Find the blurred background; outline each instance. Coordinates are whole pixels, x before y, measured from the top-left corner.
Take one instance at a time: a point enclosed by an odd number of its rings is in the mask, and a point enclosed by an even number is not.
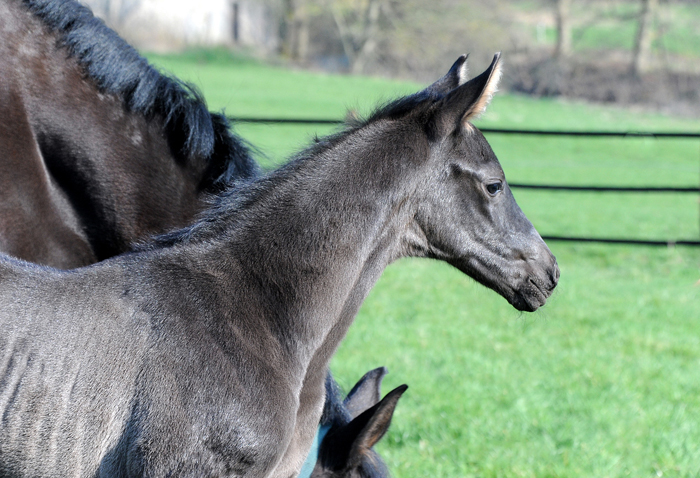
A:
[[[470,52],[472,60],[485,64],[495,51],[502,51],[507,65],[503,87],[512,91],[541,96],[558,96],[603,102],[642,105],[686,115],[700,115],[700,2],[694,0],[285,0],[87,0],[87,4],[136,47],[144,51],[171,52],[194,47],[227,46],[257,57],[285,61],[307,68],[428,81],[461,53]]]

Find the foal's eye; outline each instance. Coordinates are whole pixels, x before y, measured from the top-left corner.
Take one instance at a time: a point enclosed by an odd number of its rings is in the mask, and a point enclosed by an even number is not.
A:
[[[503,189],[503,185],[502,182],[498,181],[498,182],[491,183],[486,185],[487,192],[492,196],[494,196],[499,193]]]

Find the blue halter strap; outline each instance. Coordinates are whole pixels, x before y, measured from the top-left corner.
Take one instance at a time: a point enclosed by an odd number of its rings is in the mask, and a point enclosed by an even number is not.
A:
[[[298,476],[298,478],[310,478],[312,472],[317,462],[320,444],[330,428],[330,425],[323,425],[318,428],[310,450]]]

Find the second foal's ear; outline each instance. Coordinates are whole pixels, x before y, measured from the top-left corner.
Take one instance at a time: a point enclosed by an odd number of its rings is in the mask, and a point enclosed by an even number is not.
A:
[[[383,378],[388,372],[385,367],[380,367],[366,373],[357,383],[348,394],[344,402],[344,404],[353,419],[379,402],[381,398],[381,385]]]
[[[494,56],[491,64],[485,72],[453,89],[438,102],[433,118],[433,130],[440,137],[444,137],[461,127],[466,126],[467,122],[477,117],[484,112],[497,89],[501,74],[500,52]]]
[[[360,466],[364,457],[369,453],[371,448],[380,440],[389,428],[393,414],[399,399],[408,387],[405,385],[401,385],[389,393],[380,401],[360,414],[349,423],[329,433],[324,439],[320,447],[317,468],[338,471],[349,471]]]

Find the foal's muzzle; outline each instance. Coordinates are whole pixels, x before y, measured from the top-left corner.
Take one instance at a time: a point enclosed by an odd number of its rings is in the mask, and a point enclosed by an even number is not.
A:
[[[547,299],[551,296],[558,282],[560,275],[559,267],[553,255],[549,253],[550,258],[544,265],[536,264],[532,264],[529,268],[531,270],[515,289],[513,297],[508,300],[517,310],[530,312],[534,311],[546,303]]]

